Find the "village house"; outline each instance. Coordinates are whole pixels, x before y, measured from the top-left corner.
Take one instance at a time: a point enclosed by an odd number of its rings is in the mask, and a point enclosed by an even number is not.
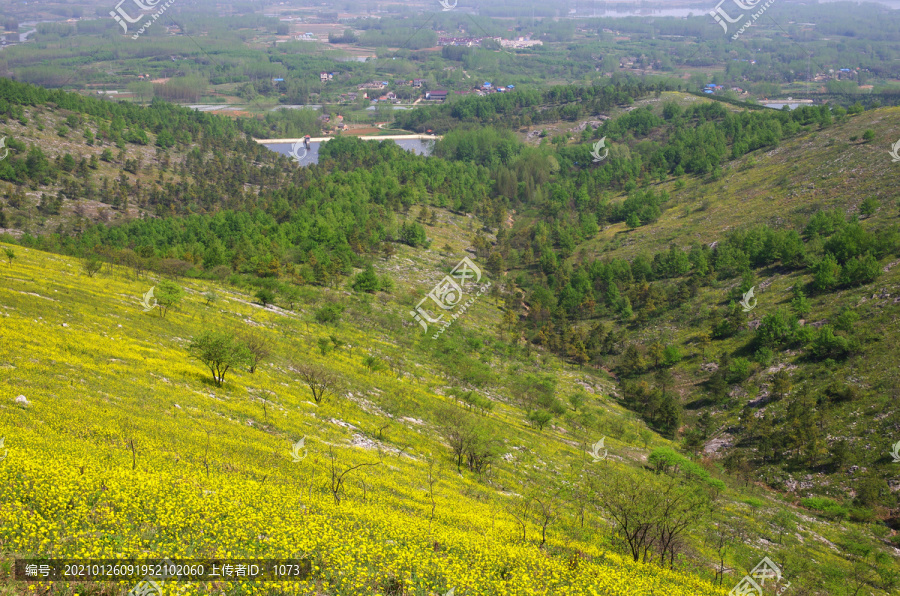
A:
[[[517,39],[511,40],[505,40],[503,39],[499,40],[501,47],[506,48],[521,49],[536,46],[542,46],[543,42],[539,40],[533,40],[529,38],[519,37]]]

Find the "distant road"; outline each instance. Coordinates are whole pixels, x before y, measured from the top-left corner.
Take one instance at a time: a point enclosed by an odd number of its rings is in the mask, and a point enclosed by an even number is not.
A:
[[[355,137],[363,140],[438,140],[442,138],[442,135],[393,135],[371,136],[361,136]],[[305,140],[302,138],[290,138],[286,139],[253,139],[258,143],[262,144],[275,143],[292,143]],[[320,143],[339,137],[318,137],[314,138],[310,137],[310,142],[316,142]],[[352,135],[343,135],[346,136],[354,136]]]

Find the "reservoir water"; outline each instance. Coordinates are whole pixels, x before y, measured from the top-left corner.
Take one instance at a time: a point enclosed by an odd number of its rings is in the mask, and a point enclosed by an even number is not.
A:
[[[407,151],[411,151],[419,155],[431,155],[436,138],[416,138],[406,139],[386,138],[381,142],[394,142]],[[319,148],[324,141],[318,140],[312,140],[308,151],[304,153],[302,142],[298,154],[303,156],[299,163],[303,166],[318,162],[318,156]],[[282,140],[269,141],[260,139],[259,143],[274,151],[287,156],[292,156],[293,143]],[[367,142],[377,142],[378,137],[368,137]]]

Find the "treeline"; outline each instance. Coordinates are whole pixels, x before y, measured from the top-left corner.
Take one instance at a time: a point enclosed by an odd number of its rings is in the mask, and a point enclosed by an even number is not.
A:
[[[439,132],[455,129],[463,124],[489,125],[500,128],[513,129],[531,125],[562,120],[572,121],[608,110],[616,105],[632,103],[634,99],[659,88],[654,85],[628,80],[605,85],[583,86],[558,86],[543,90],[527,90],[492,94],[483,97],[467,96],[457,101],[405,112],[398,114],[395,122],[399,127],[423,133],[429,129]]]

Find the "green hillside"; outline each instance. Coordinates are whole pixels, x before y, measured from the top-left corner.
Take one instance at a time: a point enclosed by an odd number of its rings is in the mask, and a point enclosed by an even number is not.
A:
[[[562,119],[539,145],[524,130],[482,126],[474,108],[427,159],[394,147],[340,138],[323,147],[320,164],[306,168],[258,148],[244,133],[257,128],[156,104],[144,111],[0,81],[10,152],[0,165],[6,192],[0,202],[0,432],[7,455],[0,463],[0,568],[9,571],[13,557],[309,558],[313,568],[306,582],[165,583],[173,593],[428,594],[725,594],[767,555],[795,594],[891,594],[900,584],[892,438],[898,431],[893,264],[900,254],[895,167],[886,151],[900,131],[900,109],[743,113],[738,107],[637,84],[562,92],[557,108],[589,99],[612,117],[596,130]],[[452,326],[423,329],[410,314],[447,275],[462,286],[463,298],[447,297]],[[115,594],[134,586],[91,583],[37,587],[51,594]],[[453,276],[464,256],[481,272],[478,281]],[[609,159],[592,164],[591,145],[604,137]],[[748,313],[739,304],[752,286],[757,303]],[[19,594],[22,585],[7,580],[2,589]],[[434,109],[424,117],[457,117]],[[427,298],[429,317],[440,308]]]

